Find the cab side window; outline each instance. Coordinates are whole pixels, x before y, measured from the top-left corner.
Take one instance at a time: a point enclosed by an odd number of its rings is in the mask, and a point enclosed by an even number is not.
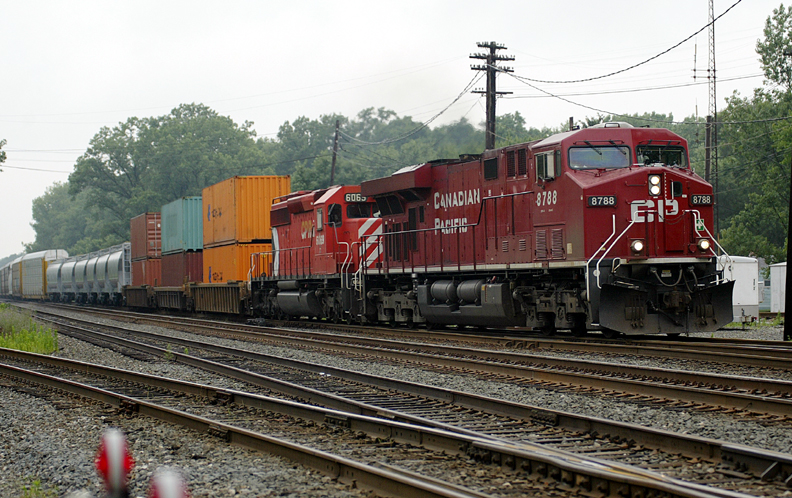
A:
[[[561,174],[561,170],[560,151],[552,151],[541,153],[536,155],[536,167],[537,181],[541,180],[548,181],[554,179]]]
[[[342,206],[339,204],[331,204],[328,209],[328,225],[335,227],[339,227],[342,223]]]

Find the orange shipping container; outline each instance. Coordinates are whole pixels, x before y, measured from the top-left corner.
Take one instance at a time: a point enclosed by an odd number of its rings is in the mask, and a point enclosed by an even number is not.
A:
[[[251,270],[251,255],[255,253],[272,253],[272,244],[234,244],[209,248],[205,248],[203,252],[203,283],[220,283],[232,281],[244,281],[248,279],[248,275]],[[255,268],[254,272],[259,273]],[[265,266],[270,266],[265,262]],[[265,259],[269,261],[270,257]]]
[[[206,188],[202,191],[203,207],[203,248],[240,243],[263,243],[271,241],[270,210],[273,198],[288,194],[291,189],[289,176],[236,176]]]

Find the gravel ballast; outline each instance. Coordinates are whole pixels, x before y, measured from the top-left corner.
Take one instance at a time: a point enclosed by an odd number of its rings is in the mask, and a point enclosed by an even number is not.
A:
[[[177,467],[184,473],[194,497],[211,496],[365,496],[359,492],[322,475],[277,458],[233,447],[213,438],[141,417],[120,418],[99,405],[60,409],[50,401],[0,386],[1,423],[0,466],[7,478],[0,481],[0,496],[17,496],[23,487],[40,478],[44,489],[57,489],[57,496],[85,487],[99,497],[101,488],[93,466],[93,458],[103,429],[110,426],[119,427],[128,434],[132,453],[138,463],[132,477],[132,496],[145,496],[149,477],[160,466]],[[287,347],[201,337],[218,344],[432,385],[554,409],[596,416],[785,452],[792,452],[792,428],[718,414],[667,410],[596,396],[583,395],[482,380],[472,376],[442,374],[381,362],[372,362]],[[61,335],[59,356],[158,375],[242,390],[249,390],[244,384],[172,362],[143,362]],[[119,324],[124,327],[195,338],[190,334],[137,325]],[[767,329],[768,340],[780,339],[779,331]],[[725,331],[731,335],[749,331],[752,338],[759,338],[755,329],[748,331]]]

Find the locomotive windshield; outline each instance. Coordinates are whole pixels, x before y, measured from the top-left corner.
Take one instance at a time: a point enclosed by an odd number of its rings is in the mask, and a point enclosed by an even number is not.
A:
[[[609,145],[605,146],[588,143],[584,146],[569,147],[569,164],[572,169],[604,169],[625,168],[631,166],[630,155],[630,149],[626,146],[615,146]]]
[[[357,204],[347,204],[347,218],[365,218],[378,217],[378,212],[376,216],[372,216],[372,208],[373,204],[368,203],[364,204],[361,203]]]
[[[685,149],[679,146],[645,145],[636,146],[638,163],[646,165],[657,164],[679,167],[687,167]]]

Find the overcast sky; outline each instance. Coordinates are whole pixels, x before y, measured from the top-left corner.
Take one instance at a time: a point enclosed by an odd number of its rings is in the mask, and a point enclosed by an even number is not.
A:
[[[517,59],[507,64],[518,77],[557,81],[594,77],[629,67],[667,50],[708,24],[708,0],[557,0],[473,1],[469,0],[257,1],[21,1],[0,0],[0,139],[6,139],[7,160],[0,175],[0,258],[19,251],[36,237],[31,225],[31,202],[55,182],[66,182],[75,162],[101,127],[112,127],[130,117],[162,116],[181,103],[203,103],[240,123],[251,120],[258,135],[274,138],[280,125],[303,115],[314,120],[323,114],[339,113],[352,117],[366,107],[384,107],[423,122],[429,120],[451,103],[478,73],[470,69],[477,42],[496,41],[509,48],[501,52]],[[688,42],[644,65],[614,77],[578,84],[534,83],[535,89],[505,74],[498,77],[498,90],[515,92],[498,101],[498,114],[520,111],[530,126],[539,128],[598,114],[594,109],[612,113],[672,112],[675,118],[708,114],[708,35],[706,29]],[[717,107],[735,90],[748,96],[763,80],[755,49],[766,19],[781,1],[743,0],[716,23]],[[483,123],[485,111],[481,95],[467,94],[432,123],[445,125],[464,116],[474,124]],[[716,17],[738,0],[715,0]],[[572,103],[545,95],[541,90],[563,97]],[[694,61],[700,77],[694,81]]]

